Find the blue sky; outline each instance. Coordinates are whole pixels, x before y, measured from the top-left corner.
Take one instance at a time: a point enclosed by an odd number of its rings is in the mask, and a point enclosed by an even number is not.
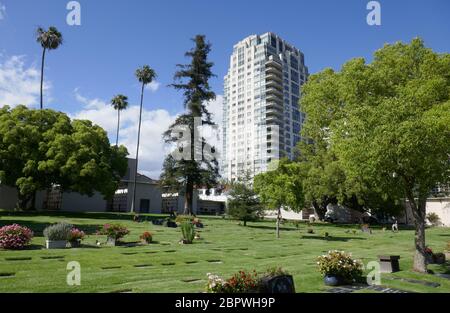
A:
[[[144,137],[158,136],[162,126],[166,127],[175,114],[183,110],[180,94],[168,87],[175,71],[175,64],[187,62],[183,55],[192,45],[189,39],[198,33],[205,34],[214,46],[210,58],[215,64],[214,71],[218,76],[211,81],[213,89],[218,95],[222,94],[223,77],[226,72],[232,47],[238,41],[249,35],[269,31],[275,32],[304,52],[307,65],[311,74],[330,66],[338,70],[345,61],[355,57],[364,57],[370,61],[373,52],[387,42],[409,41],[416,36],[421,36],[428,46],[439,52],[450,52],[450,1],[444,0],[413,1],[399,0],[381,1],[382,26],[369,26],[366,22],[368,0],[347,0],[343,1],[321,0],[310,1],[222,0],[113,0],[80,0],[82,26],[70,26],[66,24],[66,0],[0,0],[0,84],[2,72],[11,84],[0,85],[0,102],[8,90],[29,93],[26,98],[5,98],[26,101],[31,107],[37,103],[35,88],[36,74],[34,70],[39,69],[41,49],[34,39],[34,32],[37,26],[56,26],[64,35],[64,45],[48,54],[45,72],[48,85],[46,107],[64,111],[73,116],[91,118],[111,132],[113,123],[105,120],[112,118],[111,112],[103,109],[114,94],[121,93],[127,95],[133,105],[138,103],[139,87],[134,77],[134,71],[139,65],[148,64],[158,72],[158,87],[146,92],[145,105],[149,124],[148,132]],[[160,166],[160,155],[149,155],[158,143],[149,141],[147,149],[142,158],[149,157],[141,169],[156,177]],[[129,146],[130,154],[134,149],[132,136],[135,126],[134,112],[131,108],[129,119],[125,119],[124,132],[121,142]],[[220,112],[220,96],[213,111]]]

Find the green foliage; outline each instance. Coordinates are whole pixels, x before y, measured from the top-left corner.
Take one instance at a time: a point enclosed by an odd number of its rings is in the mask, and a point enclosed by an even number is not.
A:
[[[21,105],[12,109],[4,105],[0,110],[0,179],[3,184],[17,188],[19,192],[19,207],[27,209],[36,191],[48,189],[55,185],[61,186],[62,190],[78,192],[82,194],[91,195],[97,190],[107,198],[113,195],[121,178],[125,173],[127,166],[127,151],[125,147],[111,147],[106,132],[100,127],[84,120],[71,120],[66,114],[50,110],[33,110]]]
[[[193,216],[189,215],[177,215],[175,219],[175,222],[180,224],[186,222],[192,222],[194,218]]]
[[[136,70],[135,75],[139,82],[142,83],[143,86],[151,83],[157,76],[155,71],[147,65],[144,65],[144,66]]]
[[[322,193],[338,197],[342,200],[356,196],[358,205],[366,205],[380,210],[398,209],[400,202],[405,198],[409,201],[417,225],[416,256],[414,266],[418,271],[425,272],[424,252],[425,242],[424,228],[425,220],[425,202],[433,187],[450,179],[450,163],[448,157],[450,153],[450,63],[450,54],[438,54],[425,47],[421,39],[413,39],[410,44],[397,43],[386,46],[375,52],[373,63],[368,64],[361,57],[347,62],[338,73],[329,69],[310,77],[309,82],[304,86],[301,107],[308,117],[303,132],[314,141],[311,162],[315,162],[315,158],[324,159],[332,158],[343,178],[339,184],[331,183],[331,189]],[[335,175],[327,175],[327,168],[333,163],[325,162],[326,166],[319,167],[319,176],[330,182]]]
[[[174,158],[173,154],[168,155],[164,162],[160,182],[163,189],[168,192],[177,192],[185,196],[185,214],[192,214],[194,186],[201,186],[210,188],[216,185],[219,176],[218,167],[218,162],[214,154],[215,148],[209,146],[204,138],[195,138],[194,134],[199,126],[214,125],[206,106],[209,101],[215,99],[215,95],[209,84],[209,79],[214,75],[211,71],[213,64],[207,60],[212,46],[206,41],[204,35],[197,35],[193,40],[196,46],[185,55],[191,59],[191,63],[186,65],[178,65],[178,70],[175,75],[176,83],[172,84],[175,89],[183,91],[184,99],[184,106],[187,112],[180,115],[164,134],[163,137],[166,143],[177,143],[177,148],[181,153],[185,149],[190,149],[186,153],[190,157]],[[188,135],[179,138],[180,129],[186,130]],[[196,125],[195,117],[201,119],[201,125]]]
[[[241,178],[236,182],[231,185],[231,189],[229,194],[229,198],[227,206],[228,210],[228,214],[234,218],[244,222],[244,227],[248,221],[254,221],[260,218],[263,213],[263,209],[261,204],[257,195],[254,191],[250,184],[250,178],[248,173],[245,178]]]
[[[439,226],[441,223],[440,216],[433,212],[429,213],[426,216],[427,219],[432,226]]]
[[[38,27],[36,31],[36,40],[42,47],[43,48],[48,50],[52,50],[56,49],[62,44],[63,40],[62,34],[58,31],[56,27],[51,26],[48,30],[43,29],[42,27]]]
[[[291,210],[298,212],[303,209],[304,199],[301,165],[297,163],[282,159],[279,163],[277,169],[273,170],[257,175],[254,179],[254,189],[259,195],[262,202],[270,209],[278,209],[283,206],[286,210]]]
[[[106,224],[102,226],[103,227],[99,230],[98,234],[105,235],[110,238],[114,238],[114,239],[118,240],[130,233],[130,232],[126,226],[119,224]]]
[[[65,222],[61,222],[50,226],[44,229],[43,233],[47,240],[56,241],[66,241],[70,238],[73,227],[74,226]]]
[[[193,241],[195,237],[195,231],[194,226],[191,221],[186,221],[181,224],[181,226],[182,234],[184,242],[184,243],[191,244]]]
[[[325,276],[330,275],[341,277],[345,282],[349,283],[353,282],[361,277],[363,272],[363,264],[358,260],[354,260],[351,255],[342,251],[330,251],[325,255],[319,256],[317,262],[320,273]]]

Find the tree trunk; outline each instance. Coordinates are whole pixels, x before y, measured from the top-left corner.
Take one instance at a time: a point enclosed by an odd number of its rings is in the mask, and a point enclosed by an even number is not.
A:
[[[131,209],[131,213],[135,213],[136,201],[136,191],[137,181],[138,171],[139,151],[140,137],[141,127],[142,113],[143,107],[143,103],[144,89],[145,85],[143,82],[141,92],[140,111],[138,129],[137,146],[136,151],[136,155],[135,172],[133,186],[134,186],[133,191],[133,197]]]
[[[247,226],[247,220],[242,221],[244,222],[244,227]]]
[[[116,147],[118,147],[119,134],[120,124],[120,109],[118,109],[118,118],[117,127],[116,142]]]
[[[17,193],[18,199],[16,206],[19,210],[27,210],[29,207],[29,203],[32,198],[32,195],[28,194],[27,195],[23,195],[21,194],[19,189],[17,189]]]
[[[281,207],[278,207],[277,217],[276,228],[276,235],[279,240],[280,237],[280,229],[281,213]]]
[[[41,74],[40,91],[40,108],[42,111],[43,107],[43,90],[44,72],[44,64],[45,60],[46,48],[44,48],[43,51],[42,55],[41,68]]]
[[[194,192],[193,183],[190,177],[188,177],[187,182],[185,196],[185,201],[184,214],[187,215],[192,215],[193,213],[193,194]]]
[[[427,268],[425,248],[426,247],[425,232],[425,225],[426,203],[426,196],[420,196],[417,202],[413,195],[411,191],[408,194],[408,199],[411,207],[415,225],[415,250],[413,266],[413,270],[419,272],[423,273],[427,273]]]

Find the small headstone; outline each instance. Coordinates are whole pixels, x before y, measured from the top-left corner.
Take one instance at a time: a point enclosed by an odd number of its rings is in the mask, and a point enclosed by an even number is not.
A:
[[[295,293],[295,287],[293,279],[294,278],[290,275],[279,275],[281,276],[267,277],[262,278],[261,283],[262,281],[261,292],[264,293]]]
[[[381,273],[392,273],[397,272],[400,270],[399,266],[399,262],[400,256],[379,256],[380,268]]]

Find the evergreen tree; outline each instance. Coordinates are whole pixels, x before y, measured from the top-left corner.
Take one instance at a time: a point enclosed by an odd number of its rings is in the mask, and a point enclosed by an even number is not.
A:
[[[254,221],[261,217],[263,210],[262,206],[260,203],[258,196],[251,186],[251,182],[250,173],[246,173],[245,177],[241,178],[236,182],[232,184],[230,194],[229,193],[230,198],[228,202],[228,214],[237,219],[243,221],[245,227],[248,221]]]
[[[176,120],[163,135],[165,143],[177,143],[177,149],[165,159],[160,180],[164,190],[184,194],[185,201],[184,214],[193,214],[193,204],[194,188],[199,187],[212,187],[217,183],[218,173],[218,163],[215,157],[215,150],[208,145],[203,137],[198,137],[199,127],[207,125],[211,126],[215,125],[211,119],[211,115],[206,108],[207,102],[215,99],[215,93],[211,90],[208,80],[215,75],[210,71],[214,63],[208,62],[208,55],[211,49],[211,45],[205,39],[204,35],[197,35],[193,40],[196,46],[184,55],[191,58],[191,63],[186,65],[177,65],[178,69],[174,77],[176,83],[170,85],[177,90],[183,91],[185,113],[179,116]]]

